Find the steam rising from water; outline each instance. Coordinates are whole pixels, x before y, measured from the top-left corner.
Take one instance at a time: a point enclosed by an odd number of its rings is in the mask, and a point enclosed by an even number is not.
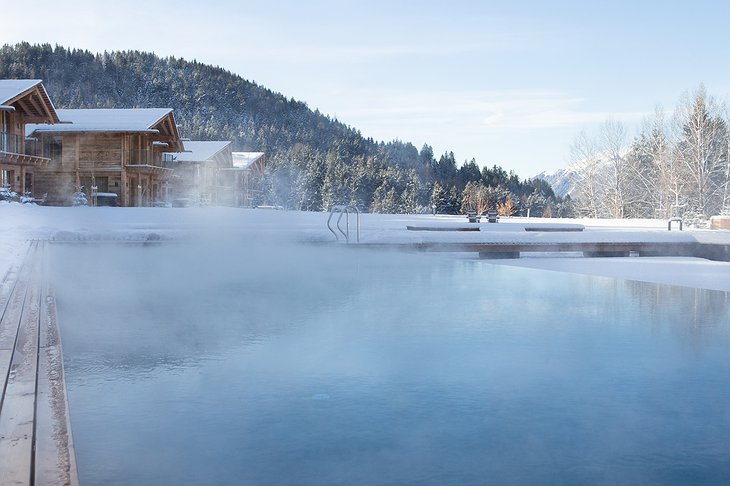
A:
[[[94,484],[356,484],[481,484],[488,479],[495,482],[712,482],[729,476],[730,394],[724,384],[730,371],[728,294],[510,268],[445,256],[372,252],[332,246],[324,247],[220,232],[174,244],[118,246],[54,245],[52,257],[69,386],[70,406],[82,482]]]

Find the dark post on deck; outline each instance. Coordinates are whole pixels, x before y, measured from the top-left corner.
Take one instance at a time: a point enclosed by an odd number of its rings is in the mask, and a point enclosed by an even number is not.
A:
[[[682,231],[683,229],[683,222],[681,217],[674,217],[669,219],[668,224],[668,231],[671,231],[673,222],[678,222],[679,224],[679,230]]]

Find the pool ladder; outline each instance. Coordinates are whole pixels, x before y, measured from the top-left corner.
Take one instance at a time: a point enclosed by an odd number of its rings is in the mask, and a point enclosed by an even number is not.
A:
[[[350,213],[353,212],[356,214],[356,242],[360,243],[360,213],[356,206],[350,205],[336,205],[331,208],[327,224],[328,228],[333,234],[338,242],[340,238],[340,234],[345,238],[346,243],[350,244]],[[335,227],[337,231],[332,227],[331,221],[336,213],[338,216]],[[345,230],[341,226],[341,220],[346,214],[346,221]]]

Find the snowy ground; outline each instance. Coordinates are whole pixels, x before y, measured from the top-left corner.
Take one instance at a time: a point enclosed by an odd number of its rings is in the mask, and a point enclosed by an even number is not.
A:
[[[0,215],[5,225],[0,237],[0,277],[22,259],[26,241],[33,238],[75,240],[113,239],[138,241],[198,237],[215,239],[223,235],[246,240],[329,242],[335,239],[326,226],[328,214],[228,208],[68,208],[46,207],[0,202]],[[465,216],[391,215],[363,214],[361,218],[361,241],[365,243],[478,242],[512,243],[561,242],[689,242],[698,241],[730,244],[730,231],[689,229],[682,231],[667,231],[667,222],[662,220],[574,220],[503,218],[496,225],[481,221],[478,232],[448,231],[407,231],[406,226],[452,228],[472,228],[478,225],[467,223]],[[730,291],[730,263],[693,258],[586,258],[574,255],[560,256],[543,254],[512,260],[496,261],[501,264],[597,275],[720,290]],[[579,232],[527,232],[525,226],[541,226],[547,230],[561,224],[583,225],[586,230]],[[355,217],[350,217],[350,225],[354,235]]]

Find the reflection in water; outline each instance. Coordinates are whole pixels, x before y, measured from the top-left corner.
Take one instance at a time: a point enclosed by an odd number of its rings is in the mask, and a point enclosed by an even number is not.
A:
[[[638,304],[642,322],[658,330],[668,328],[684,344],[692,347],[694,351],[700,353],[706,344],[720,340],[727,344],[730,337],[730,321],[727,317],[730,303],[730,294],[726,292],[658,284],[648,285],[634,281],[623,281],[631,293],[631,297]]]
[[[691,309],[687,316],[693,318],[688,327],[694,329],[701,329],[702,327],[727,328],[730,323],[723,319],[730,303],[730,294],[726,292],[660,284],[652,285],[645,285],[641,282],[631,281],[624,281],[625,285],[629,288],[633,296],[643,304],[651,314],[661,315],[680,312]]]
[[[151,247],[52,247],[72,419],[83,484],[354,484],[613,483],[720,483],[730,479],[730,365],[727,294],[509,267],[439,256],[219,242]]]

